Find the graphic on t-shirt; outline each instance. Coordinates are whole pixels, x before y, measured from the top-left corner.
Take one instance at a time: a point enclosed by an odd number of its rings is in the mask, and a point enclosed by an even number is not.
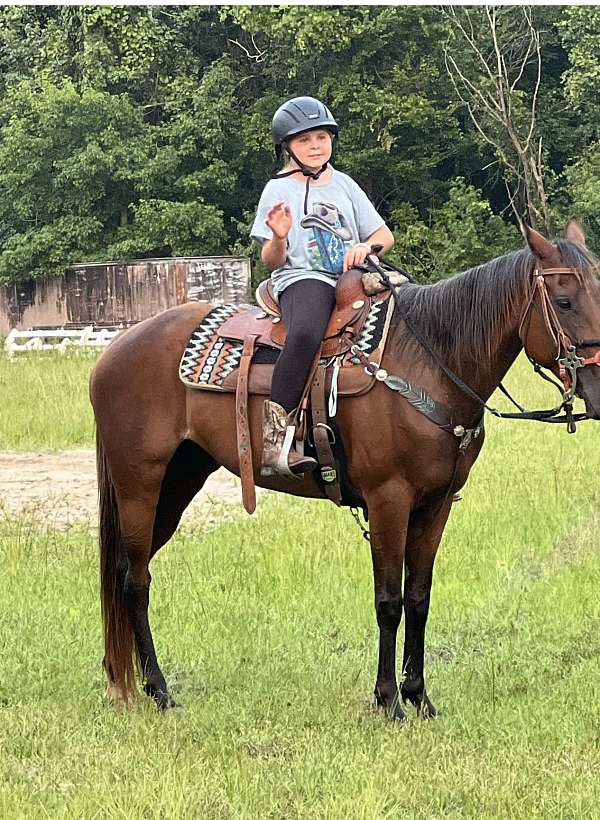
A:
[[[342,272],[345,253],[352,241],[352,235],[349,229],[347,220],[335,205],[326,203],[313,203],[313,213],[306,216],[300,222],[301,226],[310,231],[307,247],[307,256],[312,269],[323,270],[338,274]]]

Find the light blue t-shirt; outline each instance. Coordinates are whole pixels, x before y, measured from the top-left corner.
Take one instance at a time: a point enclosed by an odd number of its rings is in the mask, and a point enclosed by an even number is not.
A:
[[[274,238],[272,232],[265,222],[267,212],[277,201],[283,201],[290,206],[292,217],[292,226],[287,238],[287,258],[284,266],[274,270],[271,275],[276,297],[292,283],[305,278],[319,279],[335,287],[338,276],[343,272],[343,261],[347,250],[355,244],[364,241],[385,223],[365,193],[351,177],[333,168],[330,182],[310,186],[306,217],[304,213],[304,202],[306,190],[306,179],[296,180],[290,177],[270,180],[263,190],[250,236],[261,245],[265,240]]]

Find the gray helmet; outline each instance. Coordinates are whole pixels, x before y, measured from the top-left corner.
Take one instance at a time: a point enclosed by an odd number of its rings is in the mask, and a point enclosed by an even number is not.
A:
[[[330,110],[320,101],[312,97],[303,96],[290,99],[278,108],[273,118],[272,127],[272,133],[275,146],[280,148],[283,142],[303,132],[320,128],[324,128],[337,135],[339,128]]]

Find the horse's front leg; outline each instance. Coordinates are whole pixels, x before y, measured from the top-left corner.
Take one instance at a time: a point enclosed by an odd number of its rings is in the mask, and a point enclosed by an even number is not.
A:
[[[404,702],[410,701],[424,718],[432,718],[436,716],[436,709],[426,693],[424,674],[425,629],[428,615],[434,562],[441,536],[449,515],[452,502],[451,497],[440,506],[439,502],[425,509],[416,511],[410,519],[406,543],[404,592],[405,634],[403,665],[403,681],[401,685],[401,694]]]
[[[375,607],[379,633],[379,655],[377,677],[375,688],[375,699],[378,706],[385,709],[394,719],[403,720],[405,715],[401,707],[396,676],[396,640],[402,612],[402,576],[409,511],[406,488],[396,483],[389,483],[378,488],[367,498],[370,526],[370,537],[374,576]]]

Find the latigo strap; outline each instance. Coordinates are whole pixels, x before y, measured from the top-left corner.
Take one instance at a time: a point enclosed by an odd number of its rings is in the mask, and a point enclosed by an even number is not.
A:
[[[326,369],[321,365],[317,368],[311,392],[312,436],[327,497],[337,505],[341,505],[342,499],[335,459],[331,447],[335,440],[331,427],[327,424],[328,420],[325,396],[325,389]]]

